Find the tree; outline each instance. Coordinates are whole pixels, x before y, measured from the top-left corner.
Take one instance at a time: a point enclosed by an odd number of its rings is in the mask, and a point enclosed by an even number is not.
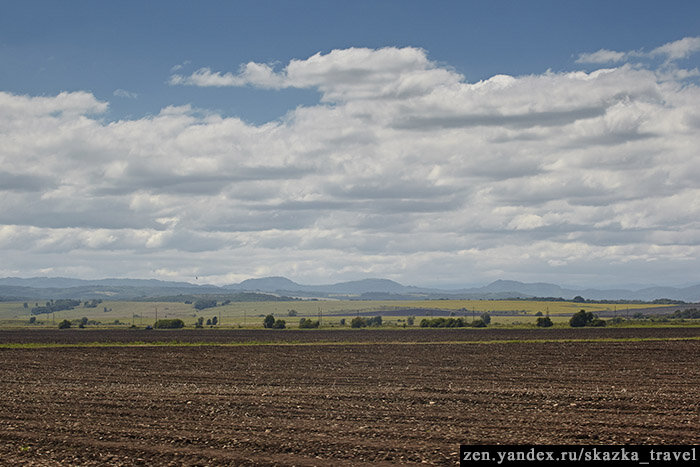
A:
[[[367,326],[365,319],[360,317],[356,317],[351,320],[351,327],[354,328],[359,328]]]
[[[482,320],[486,325],[490,324],[491,320],[490,314],[488,312],[484,312],[480,317]]]
[[[59,323],[58,328],[61,329],[69,329],[71,326],[71,322],[66,319],[63,320],[63,321]]]
[[[157,329],[177,329],[182,328],[186,325],[184,323],[181,319],[162,319],[157,321],[154,326]]]
[[[198,328],[202,328],[203,326],[204,321],[204,317],[198,317],[197,321],[196,322],[196,327]]]
[[[211,320],[212,325],[215,326],[218,324],[218,319],[215,315]]]
[[[412,326],[413,326],[415,321],[415,317],[413,316],[409,316],[406,320],[407,325]]]
[[[28,308],[28,303],[26,302],[23,303],[23,308],[26,309]]]
[[[585,301],[585,299],[581,296],[575,296],[572,301],[576,303],[584,303]]]
[[[598,327],[604,327],[606,324],[606,322],[598,317],[598,316],[590,312],[586,312],[585,310],[580,310],[571,317],[569,323],[571,327],[583,327],[587,326]]]
[[[317,328],[320,326],[320,322],[318,320],[314,321],[310,319],[302,318],[301,317],[299,324],[299,328],[302,329],[306,329]]]
[[[275,320],[272,326],[273,329],[284,329],[286,328],[286,324],[285,320],[284,320],[279,319]]]
[[[595,318],[591,321],[589,325],[593,327],[605,327],[607,322],[597,317],[593,317]]]
[[[30,325],[31,324],[35,324],[36,322],[36,318],[35,316],[31,316],[29,320]]]
[[[381,316],[376,316],[366,320],[366,324],[369,326],[381,326],[383,322]]]
[[[588,312],[584,310],[580,310],[580,311],[576,313],[570,318],[569,323],[571,327],[585,327],[593,318],[592,313]]]
[[[549,317],[538,317],[536,322],[536,326],[539,327],[549,327],[553,326],[553,323]]]
[[[474,327],[478,328],[487,327],[487,325],[484,321],[483,319],[479,318],[477,319],[471,323],[471,326]]]
[[[275,320],[274,316],[271,314],[269,314],[264,318],[263,323],[263,327],[269,329],[273,327]]]

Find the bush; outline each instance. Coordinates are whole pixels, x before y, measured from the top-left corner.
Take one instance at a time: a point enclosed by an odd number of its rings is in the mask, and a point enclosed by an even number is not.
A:
[[[162,319],[157,321],[154,326],[157,329],[177,329],[182,328],[186,325],[184,323],[181,319]]]
[[[606,326],[606,322],[605,321],[597,317],[593,319],[589,325],[593,327],[604,327]]]
[[[286,328],[286,324],[285,320],[277,319],[279,320],[275,320],[272,326],[273,329],[284,329]]]
[[[360,317],[356,317],[351,320],[351,327],[353,328],[357,328],[366,327],[367,325],[365,319]]]
[[[569,323],[571,327],[584,327],[590,323],[593,319],[593,314],[584,310],[580,310],[580,311],[576,313],[570,318]]]
[[[275,320],[274,316],[272,314],[268,314],[268,315],[264,317],[263,323],[263,327],[269,329],[273,327]]]
[[[479,318],[472,322],[471,325],[473,327],[480,328],[487,327],[487,325],[484,321],[483,319]]]
[[[368,326],[381,326],[382,324],[382,317],[380,316],[376,316],[366,320],[367,327]]]
[[[310,320],[312,319],[301,318],[299,324],[299,328],[304,329],[318,328],[320,325],[320,321],[316,320],[317,321]]]
[[[297,315],[297,311],[292,309],[289,309],[287,315],[290,317],[296,317]]]
[[[585,310],[580,310],[571,317],[569,323],[571,327],[602,327],[606,326],[606,322],[598,317],[598,316],[590,312],[586,312]]]
[[[63,320],[63,321],[58,324],[58,328],[61,329],[69,329],[71,326],[71,322],[66,319]]]
[[[489,325],[491,321],[491,318],[489,313],[485,312],[480,316],[483,321],[486,325]]]
[[[409,316],[406,320],[407,325],[412,326],[413,326],[415,321],[415,317],[413,316]]]
[[[536,322],[536,326],[539,327],[549,327],[553,326],[553,323],[549,317],[539,317]]]

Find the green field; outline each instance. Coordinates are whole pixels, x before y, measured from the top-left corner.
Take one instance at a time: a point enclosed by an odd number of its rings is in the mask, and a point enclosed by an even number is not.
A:
[[[297,327],[301,317],[321,320],[323,327],[339,327],[341,319],[348,321],[359,314],[364,316],[375,315],[382,316],[384,324],[390,326],[403,326],[408,316],[416,316],[415,327],[422,317],[449,313],[470,318],[489,311],[492,315],[492,326],[507,326],[532,325],[538,312],[549,315],[555,324],[565,325],[570,315],[581,309],[595,313],[614,312],[623,317],[627,308],[639,309],[657,307],[651,304],[618,305],[599,303],[552,302],[520,300],[447,300],[393,301],[305,300],[301,301],[256,302],[233,302],[227,305],[198,311],[190,304],[171,302],[106,301],[93,308],[80,307],[51,314],[36,315],[37,327],[53,327],[63,320],[76,320],[85,317],[89,320],[99,322],[101,327],[135,325],[141,327],[154,324],[156,318],[181,318],[188,327],[193,327],[200,316],[206,321],[216,316],[220,327],[261,327],[263,317],[271,313],[278,319],[284,319],[289,327]],[[0,328],[29,326],[30,312],[35,303],[29,303],[25,309],[22,302],[0,302]],[[674,310],[673,306],[669,306],[669,314]]]

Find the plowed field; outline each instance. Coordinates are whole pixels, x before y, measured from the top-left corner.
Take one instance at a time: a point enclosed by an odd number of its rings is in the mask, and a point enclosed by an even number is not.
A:
[[[590,335],[555,332],[523,338],[522,331],[496,333],[449,334],[448,343],[417,330],[392,334],[339,332],[334,337],[355,343],[336,344],[149,347],[74,347],[0,350],[0,460],[8,465],[342,465],[408,463],[457,464],[459,444],[512,443],[557,444],[696,444],[700,442],[700,340],[648,340],[621,342],[503,342],[509,340],[632,337],[698,337],[696,330],[588,330]],[[91,334],[93,340],[118,339],[97,333],[53,331],[53,342]],[[324,331],[299,334],[325,342],[334,338]],[[453,343],[458,335],[462,340],[484,340],[489,343]],[[257,334],[250,341],[270,341]],[[280,332],[269,335],[286,337],[293,333]],[[12,341],[2,332],[0,343]],[[639,331],[662,334],[639,336]]]

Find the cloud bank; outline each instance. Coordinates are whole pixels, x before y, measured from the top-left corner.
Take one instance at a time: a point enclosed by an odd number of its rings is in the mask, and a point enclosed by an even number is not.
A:
[[[133,276],[229,283],[254,276],[284,275],[309,284],[381,276],[412,284],[478,282],[506,278],[601,285],[640,282],[698,282],[700,242],[700,166],[696,161],[700,142],[700,92],[691,73],[625,63],[630,54],[605,50],[578,57],[581,63],[623,63],[612,68],[521,76],[498,75],[472,84],[448,66],[431,61],[426,50],[410,47],[377,49],[351,48],[291,61],[283,67],[248,62],[236,72],[215,72],[208,68],[171,76],[169,84],[211,87],[250,86],[272,90],[303,88],[319,90],[320,103],[291,110],[282,120],[256,125],[187,106],[163,108],[157,115],[108,123],[100,118],[109,106],[85,91],[38,98],[0,92],[0,248],[4,255],[0,275]],[[686,38],[650,51],[666,60],[681,59],[700,49],[696,38]]]

